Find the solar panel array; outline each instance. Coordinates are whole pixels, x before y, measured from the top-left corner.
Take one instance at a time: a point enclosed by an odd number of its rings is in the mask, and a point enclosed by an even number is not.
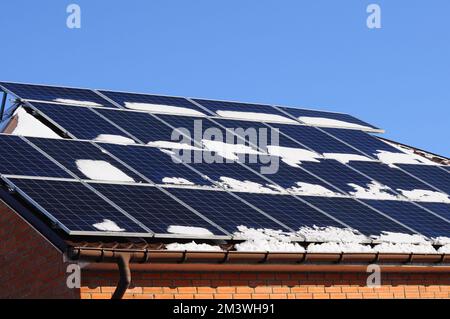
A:
[[[22,100],[24,107],[31,109],[38,119],[53,124],[55,130],[65,133],[65,139],[55,139],[0,135],[0,173],[3,181],[40,213],[71,235],[208,238],[231,238],[239,226],[295,231],[304,226],[352,227],[367,235],[376,235],[383,231],[418,233],[431,237],[448,236],[450,232],[450,170],[446,167],[421,163],[388,165],[379,160],[379,153],[406,155],[402,151],[372,136],[367,132],[380,132],[378,128],[346,114],[297,109],[276,106],[143,94],[43,86],[0,82],[0,88]],[[264,141],[252,139],[251,132],[264,133]],[[267,172],[274,163],[278,166],[274,172]],[[219,142],[226,138],[226,148]],[[344,123],[340,129],[332,126]]]

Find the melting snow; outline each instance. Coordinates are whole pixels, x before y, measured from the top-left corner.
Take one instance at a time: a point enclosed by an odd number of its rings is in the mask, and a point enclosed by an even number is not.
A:
[[[182,178],[178,178],[174,177],[170,178],[171,177],[166,177],[162,179],[162,182],[166,184],[181,185],[195,185],[195,184],[186,179]]]
[[[422,235],[417,234],[413,234],[397,233],[384,231],[380,235],[376,236],[370,236],[376,241],[390,243],[399,243],[420,244],[424,244],[428,243],[428,239]]]
[[[376,155],[380,161],[384,163],[392,166],[394,164],[421,164],[434,165],[438,165],[438,164],[412,152],[404,153],[398,153],[381,150],[378,150]]]
[[[307,250],[308,252],[319,253],[334,253],[338,252],[353,253],[369,253],[374,251],[370,246],[356,243],[347,243],[329,242],[326,243],[318,244],[312,244],[308,245]]]
[[[351,128],[365,130],[373,130],[373,128],[366,126],[354,123],[347,122],[339,120],[327,118],[315,117],[307,117],[304,116],[297,118],[304,123],[312,125],[322,126],[333,127],[338,127]]]
[[[242,226],[238,226],[238,231],[234,233],[234,236],[247,240],[246,241],[235,245],[236,251],[259,251],[290,252],[304,252],[306,249],[297,243],[291,243],[292,236],[279,231],[268,229],[255,229],[246,227],[241,225]]]
[[[443,246],[438,249],[438,252],[441,253],[450,254],[450,244],[447,244]]]
[[[448,195],[447,194],[436,191],[426,190],[417,189],[409,191],[407,190],[398,189],[402,194],[404,196],[411,200],[416,201],[431,202],[435,202],[450,203],[450,199]]]
[[[265,122],[274,122],[290,124],[298,124],[298,122],[294,120],[280,115],[274,114],[262,113],[254,112],[250,112],[228,111],[220,110],[215,112],[222,117],[235,119],[246,120],[258,121]]]
[[[58,98],[53,100],[56,101],[54,102],[65,104],[81,106],[87,106],[100,107],[104,105],[89,101],[84,101],[69,99],[64,99]]]
[[[385,253],[403,253],[410,254],[408,253],[430,254],[436,254],[437,251],[434,248],[430,243],[419,244],[401,243],[383,243],[378,245],[374,246],[373,250],[378,252]]]
[[[167,232],[169,233],[181,235],[205,236],[210,236],[214,234],[208,230],[205,228],[198,227],[184,226],[172,225],[168,227]]]
[[[92,226],[101,231],[120,232],[122,232],[126,230],[121,228],[116,224],[116,223],[108,219],[104,219],[103,222],[94,224],[94,225]]]
[[[130,138],[118,135],[103,134],[99,134],[94,140],[100,142],[104,142],[108,143],[117,144],[127,145],[136,144],[134,140]]]
[[[134,179],[130,177],[123,172],[119,169],[108,162],[99,160],[94,160],[80,159],[76,161],[77,167],[84,175],[90,179],[95,180],[109,181],[128,182],[134,182]]]
[[[343,195],[332,191],[320,185],[318,185],[307,183],[301,182],[297,182],[296,184],[297,186],[292,187],[287,190],[297,195],[314,196],[336,197],[342,197]]]
[[[131,109],[152,112],[157,113],[161,113],[174,114],[190,116],[203,117],[207,115],[197,110],[183,107],[179,107],[166,105],[155,104],[143,103],[129,102],[125,102],[126,108]]]
[[[323,157],[322,156],[314,152],[305,149],[297,148],[284,147],[271,145],[267,147],[269,155],[281,157],[282,161],[289,165],[294,167],[298,167],[301,162],[315,162],[319,163],[321,161],[317,160]]]
[[[324,153],[323,155],[325,158],[332,159],[336,160],[344,164],[348,164],[351,161],[360,161],[371,162],[375,161],[368,157],[356,154],[335,153]]]
[[[392,192],[392,189],[375,181],[370,182],[365,188],[353,183],[349,183],[348,185],[354,188],[355,191],[349,193],[349,194],[358,198],[369,199],[395,200],[401,199],[397,196],[388,192]]]
[[[448,237],[436,237],[438,238],[434,238],[434,242],[438,245],[450,245],[450,238]]]
[[[357,231],[353,229],[345,228],[331,227],[320,227],[316,226],[310,227],[305,226],[301,227],[297,234],[305,238],[306,241],[315,242],[332,242],[355,243],[361,243],[369,239]]]
[[[220,177],[220,179],[219,184],[224,187],[224,188],[229,189],[236,191],[240,191],[252,193],[272,193],[270,194],[278,193],[280,193],[273,188],[269,188],[262,185],[258,183],[249,181],[248,180],[242,181],[238,180],[228,177]]]
[[[153,141],[146,144],[149,146],[161,148],[172,149],[186,150],[190,150],[201,151],[202,149],[191,145],[186,143],[173,142],[169,141]]]
[[[203,139],[202,142],[205,148],[210,151],[215,152],[220,156],[227,159],[235,161],[239,159],[238,154],[262,155],[264,154],[248,146],[241,144],[230,144],[219,141],[215,141]]]
[[[179,243],[173,243],[166,245],[166,249],[168,250],[175,251],[222,251],[222,250],[219,246],[215,246],[207,244],[198,244],[194,241],[192,242],[183,244]]]
[[[17,116],[17,126],[11,134],[16,135],[34,137],[48,138],[55,139],[63,139],[52,130],[26,111],[24,108],[19,108],[14,112],[13,116]]]

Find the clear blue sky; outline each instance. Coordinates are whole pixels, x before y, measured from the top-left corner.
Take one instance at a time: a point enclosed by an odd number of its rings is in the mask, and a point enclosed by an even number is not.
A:
[[[388,130],[385,136],[450,157],[450,0],[387,0],[383,1],[345,0],[270,1],[260,0],[194,1],[156,0],[108,1],[104,0],[42,1],[2,0],[0,26],[4,38],[0,47],[0,79],[5,80],[148,92],[175,95],[272,103],[337,111],[350,113]],[[82,29],[72,31],[66,27],[66,6],[71,3],[80,4],[82,11]],[[371,3],[380,4],[382,11],[382,30],[371,30],[366,27],[366,6]]]

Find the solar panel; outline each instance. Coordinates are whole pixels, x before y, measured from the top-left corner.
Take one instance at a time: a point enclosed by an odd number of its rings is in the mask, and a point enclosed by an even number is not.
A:
[[[213,114],[227,118],[244,119],[253,119],[257,121],[272,122],[282,121],[283,122],[290,122],[294,124],[299,124],[296,120],[290,118],[270,105],[255,104],[234,102],[199,99],[192,99],[207,109]]]
[[[232,234],[237,231],[237,227],[242,225],[255,228],[267,228],[277,230],[289,230],[260,213],[241,201],[226,192],[220,191],[212,191],[206,190],[170,188],[169,192],[177,197]],[[262,194],[260,201],[267,202]],[[272,213],[271,216],[276,218]],[[244,195],[240,193],[239,196]]]
[[[450,172],[450,166],[442,166],[442,168],[443,168],[449,172]]]
[[[109,231],[115,234],[126,233],[140,233],[149,235],[147,231],[109,204],[81,183],[76,181],[67,181],[27,179],[23,179],[11,178],[10,181],[19,189],[22,194],[27,196],[32,199],[36,206],[43,210],[46,215],[61,226],[64,230],[70,234],[75,234],[78,232],[96,232],[100,235],[109,232],[102,229],[116,229],[116,231]],[[108,220],[113,223],[107,223]]]
[[[341,190],[348,193],[354,192],[356,188],[348,184],[354,184],[365,188],[374,181],[370,179],[335,160],[325,159],[327,160],[322,160],[318,163],[312,162],[302,162],[301,167],[305,169],[315,175],[321,178]]]
[[[5,175],[18,175],[31,176],[54,177],[68,178],[71,176],[50,160],[19,137],[17,136],[6,135],[0,134],[0,174]]]
[[[144,94],[130,93],[106,91],[99,91],[104,95],[125,108],[143,110],[149,110],[156,113],[178,113],[183,114],[187,109],[193,111],[199,115],[204,114],[204,110],[186,99],[181,97],[175,97],[156,95]],[[175,109],[177,108],[184,108],[182,109]],[[175,108],[171,108],[169,107],[177,107]]]
[[[355,162],[350,162],[350,166],[367,175],[377,181],[385,185],[390,187],[395,190],[405,190],[409,191],[417,189],[426,190],[436,191],[436,190],[417,179],[410,176],[397,168],[393,168],[387,165],[376,162],[361,162],[353,161]]]
[[[110,199],[116,204],[155,233],[161,235],[166,234],[170,234],[171,226],[194,227],[204,228],[214,235],[224,235],[224,233],[200,216],[160,190],[154,187],[141,185],[129,185],[111,184],[91,183],[92,186]],[[172,232],[172,235],[177,235],[177,233]],[[205,237],[205,232],[202,236]]]
[[[333,126],[333,124],[343,126],[347,123],[347,126],[356,128],[369,130],[371,129],[376,130],[380,129],[368,123],[358,119],[352,116],[347,114],[330,112],[311,110],[285,107],[281,106],[276,107],[305,123],[318,123],[317,118],[321,119],[334,120],[341,121],[341,123],[335,123],[328,121],[321,121],[322,124],[318,126]],[[309,118],[317,119],[314,122],[307,118]]]
[[[317,197],[308,196],[310,197],[302,197],[303,199],[343,222],[352,228],[356,229],[367,235],[376,235],[384,231],[388,231],[406,233],[411,233],[411,231],[390,219],[385,217],[377,212],[353,199],[347,198]]]
[[[341,140],[351,145],[366,154],[375,158],[377,158],[377,154],[381,151],[396,153],[402,153],[401,151],[386,143],[362,131],[345,129],[329,128],[324,128],[323,130],[328,133]]]
[[[86,161],[102,161],[102,163],[107,163],[121,171],[127,176],[131,177],[136,182],[144,182],[143,179],[115,160],[110,156],[106,154],[100,149],[89,142],[66,140],[61,140],[37,138],[26,138],[31,142],[60,163],[81,179],[90,179],[89,175],[85,175],[82,168],[86,165],[94,165],[96,164],[86,163]],[[84,170],[90,170],[88,166]],[[105,146],[109,144],[101,144]]]
[[[433,215],[419,207],[409,202],[404,201],[378,200],[363,200],[368,204],[373,207],[392,217],[411,228],[426,236],[434,237],[443,236],[447,236],[450,232],[450,224],[447,222]]]
[[[70,88],[59,87],[39,85],[23,84],[16,83],[0,82],[0,87],[10,92],[20,98],[26,100],[34,100],[52,102],[61,102],[68,104],[104,107],[111,107],[115,108],[115,106],[97,94],[93,91],[88,89]]]
[[[78,139],[84,139],[91,140],[96,139],[100,134],[124,136],[130,138],[124,132],[104,119],[88,108],[84,107],[68,106],[57,105],[33,102],[33,106],[40,112],[66,130]]]
[[[436,187],[446,193],[450,195],[450,174],[446,174],[443,170],[436,166],[429,165],[401,164],[396,165],[402,168],[402,169],[419,178]]]

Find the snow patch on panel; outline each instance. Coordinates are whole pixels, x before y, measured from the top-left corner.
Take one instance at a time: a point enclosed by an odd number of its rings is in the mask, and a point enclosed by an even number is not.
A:
[[[123,182],[134,182],[134,179],[130,177],[123,172],[119,169],[108,162],[100,160],[78,159],[80,160],[76,160],[76,165],[79,170],[87,177],[92,180],[108,181]]]
[[[397,200],[401,199],[399,196],[392,193],[392,189],[389,187],[381,184],[375,181],[370,182],[365,188],[353,183],[349,183],[348,185],[354,188],[354,192],[349,192],[349,194],[358,198],[366,199],[389,200]]]
[[[182,235],[197,236],[201,237],[202,236],[211,236],[214,234],[208,230],[208,229],[200,227],[182,226],[176,225],[172,225],[168,227],[167,232],[173,234]]]
[[[301,182],[297,182],[296,185],[288,189],[289,192],[295,194],[295,195],[314,196],[335,197],[342,197],[343,195],[339,193],[334,192],[320,185],[313,184]]]
[[[257,121],[266,122],[274,122],[288,124],[298,124],[298,122],[294,120],[280,115],[274,114],[254,112],[229,111],[219,110],[215,112],[219,115],[219,116],[232,119],[245,120]]]
[[[215,152],[220,156],[226,159],[235,161],[239,159],[237,154],[260,155],[267,155],[254,149],[249,146],[241,144],[230,144],[219,141],[215,141],[203,139],[202,142],[206,150],[213,152]]]
[[[122,232],[126,230],[121,228],[116,224],[116,223],[108,219],[104,219],[103,222],[102,222],[94,224],[92,226],[101,231],[110,232]]]
[[[298,148],[294,148],[278,146],[271,145],[267,147],[269,155],[280,157],[283,162],[289,165],[294,167],[298,167],[303,162],[314,162],[319,163],[322,156],[317,153],[304,149]]]
[[[239,191],[251,193],[279,194],[274,187],[268,188],[261,184],[247,180],[241,181],[233,178],[222,176],[218,182],[221,186],[227,189],[235,191]]]
[[[72,105],[80,106],[93,107],[100,107],[104,105],[100,104],[99,104],[95,102],[78,100],[71,99],[67,99],[57,98],[58,99],[54,99],[53,101],[58,103]]]
[[[202,117],[207,116],[203,113],[194,109],[189,109],[191,108],[173,106],[157,104],[146,103],[130,102],[125,102],[125,107],[129,109],[137,110],[155,113],[173,114],[189,116]]]
[[[371,162],[375,161],[368,157],[361,155],[355,154],[335,153],[324,153],[323,156],[328,159],[333,159],[338,161],[344,164],[347,164],[352,161],[358,161]]]
[[[170,177],[166,177],[162,179],[162,182],[166,184],[181,185],[195,185],[194,183],[189,181],[189,180],[182,178]]]
[[[399,153],[391,152],[383,150],[378,150],[375,156],[382,162],[386,164],[391,166],[395,164],[419,164],[434,165],[438,165],[438,164],[412,152],[408,153]]]
[[[136,143],[133,139],[123,136],[119,135],[105,134],[99,134],[93,141],[102,142],[114,144],[127,145],[137,144]]]
[[[310,117],[302,116],[297,118],[304,123],[316,126],[332,127],[345,128],[350,128],[364,130],[373,130],[373,128],[366,126],[354,123],[347,122],[335,119],[326,118],[318,117]]]
[[[436,191],[418,189],[410,190],[406,190],[398,189],[399,192],[404,196],[409,199],[414,201],[429,202],[435,202],[450,203],[450,199],[448,195],[447,194]]]

